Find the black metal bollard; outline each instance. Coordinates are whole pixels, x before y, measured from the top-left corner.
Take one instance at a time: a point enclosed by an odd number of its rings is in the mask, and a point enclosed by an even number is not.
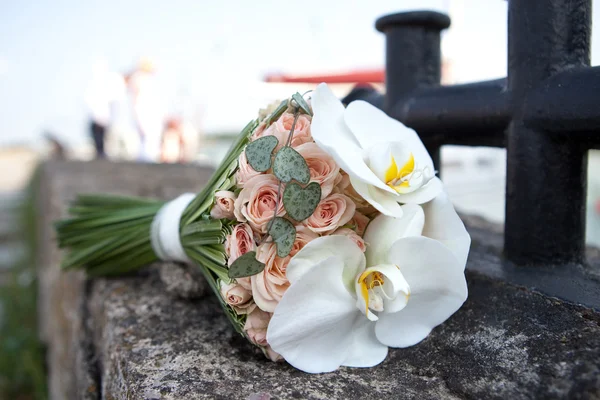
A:
[[[442,13],[423,11],[391,14],[380,18],[376,22],[376,29],[386,34],[386,94],[384,104],[384,110],[392,116],[396,116],[398,112],[393,108],[399,105],[408,97],[412,96],[415,90],[419,88],[439,86],[441,78],[441,57],[440,32],[450,26],[450,18]],[[440,166],[440,151],[441,143],[426,137],[421,137],[431,155],[438,171]]]
[[[505,243],[505,256],[517,264],[558,264],[568,262],[582,262],[584,258],[586,177],[587,150],[568,135],[554,136],[545,131],[528,127],[524,118],[528,95],[550,77],[560,72],[575,67],[590,66],[591,0],[550,0],[546,1],[510,0],[508,16],[508,79],[509,99],[512,118],[507,135],[507,169]]]

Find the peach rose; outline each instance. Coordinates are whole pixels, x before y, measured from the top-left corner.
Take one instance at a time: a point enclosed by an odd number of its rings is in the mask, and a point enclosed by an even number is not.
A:
[[[350,221],[349,220],[349,225],[351,225],[351,229],[352,229],[361,237],[363,236],[367,226],[369,224],[370,220],[370,219],[360,212],[356,211],[354,215]]]
[[[248,181],[254,177],[263,174],[263,173],[257,171],[252,168],[248,162],[245,152],[243,150],[239,157],[238,162],[238,169],[235,174],[236,186],[242,189]]]
[[[302,225],[296,225],[296,236],[295,241],[290,252],[289,256],[292,257],[302,249],[306,244],[315,239],[319,237],[319,235],[313,232],[306,227]]]
[[[310,173],[310,180],[318,183],[321,187],[321,197],[322,199],[328,196],[332,191],[339,174],[339,167],[333,159],[325,152],[314,143],[305,143],[298,146],[295,150],[306,160]]]
[[[352,240],[354,242],[355,242],[362,252],[366,252],[366,245],[364,241],[354,230],[347,228],[340,228],[335,231],[332,235],[341,235],[346,236]]]
[[[216,191],[215,194],[215,203],[211,210],[210,214],[212,218],[216,219],[220,219],[224,218],[229,219],[234,219],[234,203],[236,196],[233,192],[229,191]]]
[[[225,249],[228,260],[228,265],[230,265],[239,257],[247,252],[255,250],[256,247],[252,230],[248,224],[243,223],[235,226],[231,234],[226,236],[225,245]]]
[[[268,174],[256,176],[249,180],[243,188],[235,202],[234,213],[238,221],[243,222],[247,221],[255,232],[266,233],[268,224],[275,212],[277,202],[279,182],[275,176]],[[285,209],[283,205],[283,201],[280,201],[276,213],[277,217],[285,215]],[[280,191],[283,193],[283,186]]]
[[[249,277],[244,277],[240,278],[237,278],[235,279],[236,283],[237,283],[245,289],[249,291],[251,294],[251,278]]]
[[[304,247],[309,242],[320,236],[304,226],[298,225],[296,228],[296,237],[289,255],[282,258],[276,255],[276,245],[273,243],[266,243],[258,247],[256,258],[265,264],[264,270],[260,273],[250,277],[251,288],[256,304],[263,310],[269,312],[273,312],[276,306],[289,286],[289,282],[286,275],[286,269],[290,259]]]
[[[273,361],[280,361],[284,359],[279,354],[272,350],[267,341],[266,336],[268,325],[272,315],[257,308],[248,315],[244,326],[244,330],[250,341],[263,348],[263,351],[267,357]]]
[[[294,129],[293,137],[290,145],[295,148],[296,147],[313,141],[310,131],[311,117],[305,114],[300,114],[296,122]],[[276,126],[276,130],[282,134],[286,142],[294,120],[294,114],[286,112],[278,119],[274,125]]]
[[[330,195],[319,203],[313,214],[302,223],[314,232],[321,234],[328,234],[347,223],[354,215],[356,207],[353,201],[347,196],[339,193],[335,193]]]
[[[336,185],[334,192],[341,193],[351,198],[356,205],[356,209],[362,213],[362,214],[370,216],[378,211],[361,196],[357,193],[351,184],[349,177],[345,172],[341,171],[340,173],[341,177]]]
[[[276,256],[276,245],[273,243],[264,243],[257,248],[256,259],[265,264],[264,270],[256,275],[251,276],[251,284],[253,297],[258,307],[264,311],[272,313],[290,284],[286,276],[286,269],[291,257],[289,256],[283,258]]]
[[[234,309],[237,314],[248,314],[256,308],[256,304],[252,300],[252,294],[242,286],[236,283],[228,284],[221,282],[221,286],[220,288],[221,294],[226,303]]]
[[[283,147],[287,141],[288,137],[288,132],[284,131],[280,131],[277,127],[276,123],[273,123],[267,127],[263,122],[256,130],[251,137],[251,141],[267,136],[275,136],[278,140],[278,144],[276,149]]]

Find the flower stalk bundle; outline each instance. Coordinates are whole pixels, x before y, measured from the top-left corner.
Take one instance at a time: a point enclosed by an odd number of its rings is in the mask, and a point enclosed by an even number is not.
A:
[[[57,223],[59,246],[71,249],[63,263],[63,268],[83,268],[92,276],[121,275],[158,259],[196,264],[219,299],[235,329],[258,347],[272,360],[284,360],[300,370],[313,373],[332,371],[341,366],[370,367],[384,361],[389,347],[407,347],[416,344],[460,308],[467,296],[464,269],[471,239],[444,192],[442,183],[435,175],[432,161],[416,133],[363,101],[355,101],[345,108],[323,83],[307,98],[297,93],[246,126],[204,189],[196,195],[187,194],[169,202],[127,197],[88,195],[78,197],[69,210],[71,218]]]

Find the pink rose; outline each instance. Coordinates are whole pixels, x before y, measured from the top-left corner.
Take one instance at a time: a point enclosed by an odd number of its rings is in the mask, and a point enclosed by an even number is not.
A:
[[[257,308],[248,315],[244,326],[244,330],[250,341],[255,344],[262,347],[266,356],[273,361],[281,361],[283,358],[277,353],[272,350],[267,341],[266,336],[268,325],[272,315]]]
[[[269,312],[273,312],[276,306],[289,286],[289,282],[286,275],[286,269],[290,259],[304,247],[309,242],[320,236],[304,226],[298,225],[296,228],[296,238],[289,255],[283,258],[276,256],[276,245],[273,243],[265,243],[258,247],[256,258],[265,264],[264,270],[260,273],[250,277],[251,283],[251,288],[256,304],[263,310]]]
[[[265,130],[265,125],[261,124],[263,129],[257,129],[253,134],[251,138],[252,141],[262,137],[269,136],[275,136],[278,140],[278,144],[276,150],[282,147],[286,144],[288,137],[288,132],[278,130],[275,122],[270,125]],[[258,127],[261,128],[261,126]]]
[[[238,221],[243,222],[247,221],[255,232],[266,233],[268,224],[274,215],[277,202],[279,182],[275,176],[267,174],[255,176],[248,181],[240,193],[235,203],[234,213]],[[286,211],[281,200],[276,211],[276,216],[283,216]],[[280,192],[283,193],[283,186]]]
[[[351,198],[355,204],[358,211],[367,216],[371,216],[377,212],[377,210],[361,196],[357,193],[351,184],[349,177],[345,172],[341,171],[341,179],[338,180],[336,184],[335,192],[341,193]]]
[[[319,237],[319,235],[313,232],[306,227],[302,225],[296,225],[296,236],[295,241],[290,252],[289,256],[292,257],[302,249],[306,244],[315,239]]]
[[[215,203],[210,213],[211,217],[215,219],[220,219],[224,218],[229,219],[234,219],[234,202],[236,198],[235,194],[230,191],[217,191],[215,194]]]
[[[339,174],[339,167],[333,159],[325,152],[314,143],[303,143],[294,149],[306,160],[310,173],[310,180],[318,183],[321,187],[321,197],[322,199],[328,196],[332,191]]]
[[[263,174],[263,173],[255,171],[250,165],[247,160],[246,156],[245,151],[242,151],[238,160],[238,169],[235,174],[236,184],[237,187],[241,188],[245,187],[245,184],[252,178],[259,175]]]
[[[321,234],[328,234],[334,231],[339,227],[347,223],[354,215],[356,207],[353,201],[347,196],[337,193],[333,193],[319,203],[313,214],[302,223],[314,232]]]
[[[353,217],[349,222],[349,225],[351,225],[351,229],[353,229],[358,235],[362,237],[363,236],[367,226],[369,224],[370,220],[370,219],[360,212],[356,211]]]
[[[220,287],[221,294],[226,303],[234,309],[237,314],[248,314],[256,308],[256,304],[252,300],[252,294],[242,286],[236,283],[228,284],[221,282],[221,289]]]
[[[228,257],[228,265],[230,265],[239,257],[247,252],[255,250],[256,247],[252,230],[248,224],[243,223],[235,226],[231,234],[226,236],[225,245],[225,250]]]
[[[332,235],[339,235],[346,236],[352,240],[359,247],[362,252],[366,252],[366,245],[364,241],[355,231],[348,228],[340,228],[335,231]]]
[[[290,284],[286,276],[286,269],[291,257],[289,256],[283,258],[276,256],[276,245],[273,243],[264,243],[257,248],[256,259],[265,264],[264,270],[256,275],[251,276],[252,293],[257,306],[264,311],[272,313]]]
[[[237,283],[245,289],[249,291],[251,294],[251,278],[249,277],[244,277],[240,278],[237,278],[235,279],[236,283]]]
[[[310,131],[311,117],[304,114],[300,114],[296,122],[294,129],[293,137],[290,145],[295,148],[296,147],[313,141]],[[276,126],[276,130],[282,134],[286,142],[294,120],[294,114],[285,112],[274,124]]]

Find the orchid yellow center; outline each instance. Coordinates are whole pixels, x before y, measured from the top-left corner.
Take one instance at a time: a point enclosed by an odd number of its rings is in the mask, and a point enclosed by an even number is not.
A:
[[[387,185],[398,192],[402,192],[406,189],[410,187],[410,178],[415,169],[415,162],[414,157],[412,153],[410,153],[409,160],[400,168],[399,168],[393,155],[391,155],[391,160],[389,168],[386,171],[384,180]]]
[[[382,311],[382,307],[377,304],[373,304],[373,299],[369,300],[374,293],[374,289],[378,287],[382,287],[385,281],[384,279],[384,275],[379,272],[375,271],[365,271],[358,277],[358,282],[361,286],[361,294],[365,301],[366,313],[368,314],[369,307],[377,311]],[[378,296],[380,301],[382,299]]]

